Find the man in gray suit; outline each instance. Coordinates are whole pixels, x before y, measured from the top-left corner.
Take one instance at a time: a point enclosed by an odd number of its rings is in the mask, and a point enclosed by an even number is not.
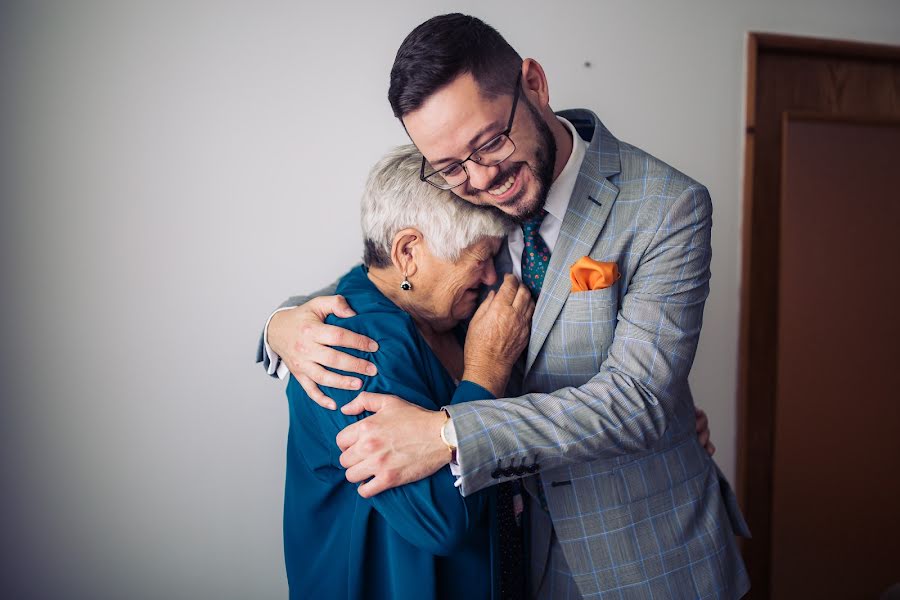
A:
[[[497,258],[497,272],[518,274],[538,298],[527,354],[510,383],[510,398],[461,404],[431,413],[395,397],[362,394],[342,410],[374,413],[337,436],[348,477],[365,497],[429,475],[452,461],[462,494],[470,494],[493,484],[522,481],[524,491],[510,484],[499,487],[517,515],[522,498],[530,518],[530,595],[545,598],[740,598],[750,585],[733,535],[749,535],[729,485],[695,435],[695,410],[688,382],[709,287],[711,201],[705,187],[646,153],[615,138],[593,113],[581,109],[552,113],[546,75],[537,61],[521,58],[494,29],[472,17],[444,14],[418,26],[401,45],[392,69],[389,96],[393,110],[424,157],[421,178],[476,204],[495,207],[521,224]],[[327,403],[315,383],[351,388],[352,380],[320,366],[366,374],[366,363],[324,347],[328,344],[369,350],[371,341],[320,324],[325,312],[350,310],[334,298],[318,299],[296,309],[275,314],[267,327],[268,340],[286,364],[261,346],[259,356],[272,372],[289,367],[311,396]],[[573,292],[575,262],[606,275]]]

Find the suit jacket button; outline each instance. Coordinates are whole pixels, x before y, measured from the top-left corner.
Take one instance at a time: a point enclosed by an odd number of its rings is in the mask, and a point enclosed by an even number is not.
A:
[[[536,463],[531,465],[527,466],[527,471],[530,473],[534,473],[538,471],[541,467]]]
[[[490,473],[492,474],[490,474],[492,478],[497,479],[501,477],[502,473],[500,469],[495,469],[495,470]]]

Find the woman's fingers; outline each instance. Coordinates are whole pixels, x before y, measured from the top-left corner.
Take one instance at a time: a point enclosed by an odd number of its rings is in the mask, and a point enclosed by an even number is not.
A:
[[[514,309],[519,312],[523,312],[531,301],[531,294],[526,285],[519,285],[512,303]]]
[[[478,307],[472,318],[472,321],[476,321],[482,315],[487,311],[488,311],[496,295],[495,291],[491,290],[484,299]]]
[[[514,299],[520,283],[518,279],[512,274],[505,275],[503,283],[497,292],[496,299],[505,305],[511,305]]]

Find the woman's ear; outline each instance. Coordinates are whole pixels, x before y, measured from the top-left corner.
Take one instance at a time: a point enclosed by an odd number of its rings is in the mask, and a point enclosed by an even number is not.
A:
[[[423,237],[421,232],[414,228],[406,228],[397,233],[394,238],[392,247],[391,256],[392,263],[399,272],[407,277],[411,277],[417,272],[417,258],[421,259],[424,250]]]

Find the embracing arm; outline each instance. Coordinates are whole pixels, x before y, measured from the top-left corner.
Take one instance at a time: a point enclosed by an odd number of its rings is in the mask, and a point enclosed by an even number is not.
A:
[[[706,189],[698,185],[686,189],[668,210],[633,275],[621,307],[613,343],[599,373],[582,386],[562,389],[550,394],[534,394],[488,403],[476,402],[446,407],[452,418],[445,426],[456,431],[461,491],[466,495],[499,481],[491,475],[500,461],[532,459],[539,454],[541,468],[641,452],[652,447],[675,421],[682,427],[694,415],[698,439],[712,455],[706,416],[700,410],[689,416],[690,405],[682,400],[699,335],[703,307],[708,291],[710,252],[711,205]],[[362,423],[351,424],[337,436],[348,481],[374,480],[359,489],[362,495],[374,495],[386,489],[425,477],[446,465],[446,454],[437,455],[442,443],[421,432],[441,425],[446,417],[410,405],[397,395],[361,394],[342,410],[352,415],[363,411],[377,412]],[[421,454],[414,460],[406,453],[396,451],[397,444],[422,448]],[[377,458],[360,448],[378,446]]]
[[[561,389],[549,394],[537,393],[490,403],[476,402],[449,408],[458,439],[463,492],[470,493],[499,481],[490,474],[499,462],[538,455],[541,469],[641,452],[653,447],[666,431],[684,393],[699,338],[703,309],[709,288],[711,205],[706,188],[696,186],[686,189],[672,205],[632,277],[620,311],[612,345],[599,373],[581,386]]]
[[[264,367],[269,375],[274,377],[281,360],[280,355],[271,348],[268,342],[269,327],[272,320],[279,312],[302,305],[312,299],[324,296],[333,296],[337,286],[337,281],[326,287],[314,292],[308,296],[292,296],[282,303],[269,317],[260,336],[257,350],[256,363],[262,362]]]
[[[348,390],[359,390],[362,382],[352,374],[375,374],[376,367],[370,362],[333,349],[329,346],[345,347],[373,352],[378,349],[377,344],[369,338],[339,327],[324,324],[326,317],[331,314],[345,319],[356,314],[343,297],[333,295],[337,287],[337,282],[308,296],[295,296],[288,299],[267,320],[258,345],[257,362],[261,362],[269,375],[284,378],[290,371],[313,401],[326,408],[335,409],[334,401],[319,390],[319,385]],[[323,367],[347,371],[344,376]]]
[[[370,499],[360,498],[364,502],[370,502],[396,532],[412,544],[434,554],[448,554],[459,544],[482,515],[484,498],[480,495],[463,498],[454,485],[454,478],[447,467],[432,476],[411,484],[400,486]],[[379,365],[379,375],[365,378],[364,390],[385,393],[401,393],[415,404],[433,410],[437,408],[430,396],[422,373],[427,372],[413,341],[415,334],[410,332],[398,332],[385,339],[371,330],[366,332],[381,340],[381,349],[378,354],[369,356]],[[293,376],[288,387],[288,396],[292,406],[292,414],[307,424],[312,423],[321,431],[323,437],[330,445],[341,429],[352,423],[364,423],[362,416],[348,416],[341,412],[325,410],[310,401]],[[480,386],[464,380],[455,391],[453,402],[493,398],[492,394]],[[329,394],[341,406],[351,401],[359,392],[329,389]],[[342,469],[336,449],[330,455],[333,468]],[[439,440],[439,429],[430,433]],[[444,446],[443,452],[449,455],[449,450]]]

